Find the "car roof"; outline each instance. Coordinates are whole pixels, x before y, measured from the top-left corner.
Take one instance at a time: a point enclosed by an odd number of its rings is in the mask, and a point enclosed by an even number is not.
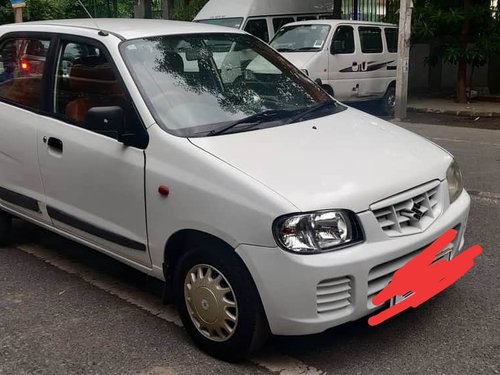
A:
[[[57,20],[29,22],[0,26],[0,31],[8,32],[19,31],[58,32],[63,33],[78,34],[77,29],[89,29],[99,31],[105,31],[126,40],[163,35],[187,34],[200,33],[208,33],[212,32],[217,33],[223,32],[240,33],[244,33],[235,29],[200,23],[163,20],[137,19],[113,19],[97,18],[95,19],[79,19]]]
[[[374,26],[397,27],[397,25],[388,23],[377,22],[363,21],[358,21],[338,19],[326,19],[322,20],[307,20],[290,23],[283,26],[300,25],[312,25],[316,24],[323,25],[329,25],[334,26],[339,24],[348,25]]]

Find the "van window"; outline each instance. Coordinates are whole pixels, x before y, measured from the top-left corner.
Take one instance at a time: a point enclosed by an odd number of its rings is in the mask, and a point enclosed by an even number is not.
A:
[[[293,17],[284,17],[280,18],[273,18],[273,23],[274,31],[276,32],[283,26],[289,23],[291,23],[295,21]]]
[[[383,51],[382,37],[381,33],[381,29],[377,27],[359,27],[359,32],[361,43],[361,48],[363,53],[382,53]]]
[[[248,21],[246,27],[245,26],[245,31],[257,37],[266,42],[269,42],[269,33],[266,19],[254,19]]]
[[[332,47],[331,51],[335,54],[351,54],[355,52],[354,31],[353,27],[349,26],[339,26],[336,31],[332,43]]]
[[[2,68],[0,71],[0,98],[10,101],[33,110],[38,110],[40,99],[42,92],[42,81],[46,58],[50,45],[50,40],[33,39],[12,39],[3,44],[0,49],[0,65]]]
[[[398,51],[398,30],[394,28],[386,28],[385,30],[385,34],[388,48],[388,52],[393,53],[397,53]]]
[[[194,21],[197,22],[209,24],[220,26],[229,27],[239,29],[241,26],[243,22],[243,18],[239,17],[240,18],[222,18],[210,19]]]

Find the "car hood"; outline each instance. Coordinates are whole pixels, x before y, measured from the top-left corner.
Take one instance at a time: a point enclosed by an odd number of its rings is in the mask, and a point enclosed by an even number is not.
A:
[[[281,55],[287,59],[289,61],[295,66],[300,69],[307,69],[307,64],[319,53],[317,52],[294,52],[292,53],[281,53]]]
[[[433,180],[444,180],[447,169],[452,159],[451,155],[429,141],[398,126],[349,108],[341,113],[309,121],[274,128],[210,137],[190,139],[193,144],[257,180],[285,198],[301,211],[308,211],[333,208],[346,209],[358,212],[366,211],[373,203]]]

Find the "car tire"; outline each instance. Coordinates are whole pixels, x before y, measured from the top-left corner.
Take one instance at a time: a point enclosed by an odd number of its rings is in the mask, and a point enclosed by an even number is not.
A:
[[[383,98],[380,103],[383,115],[388,116],[394,116],[395,112],[396,98],[395,88],[394,86],[390,86],[387,90]]]
[[[11,232],[12,226],[12,217],[8,214],[0,210],[0,246],[4,246],[8,244],[10,239]]]
[[[196,345],[201,349],[214,357],[231,362],[239,361],[264,345],[270,335],[267,320],[255,284],[243,262],[232,249],[210,248],[206,249],[196,248],[187,252],[179,259],[174,276],[174,290],[177,307],[184,326]]]

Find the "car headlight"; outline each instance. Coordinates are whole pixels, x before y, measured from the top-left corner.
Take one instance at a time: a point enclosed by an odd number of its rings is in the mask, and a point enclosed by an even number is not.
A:
[[[309,254],[313,254],[325,252],[353,245],[362,241],[363,237],[360,226],[354,214],[351,212],[343,210],[333,210],[329,211],[322,211],[310,213],[283,216],[275,220],[273,227],[273,232],[278,244],[285,250],[296,253]]]
[[[462,174],[460,169],[458,163],[454,160],[449,167],[447,171],[447,178],[449,195],[450,203],[451,204],[456,201],[461,194],[463,190],[463,183]]]
[[[307,69],[301,69],[302,72],[307,76],[309,76],[309,73]]]

